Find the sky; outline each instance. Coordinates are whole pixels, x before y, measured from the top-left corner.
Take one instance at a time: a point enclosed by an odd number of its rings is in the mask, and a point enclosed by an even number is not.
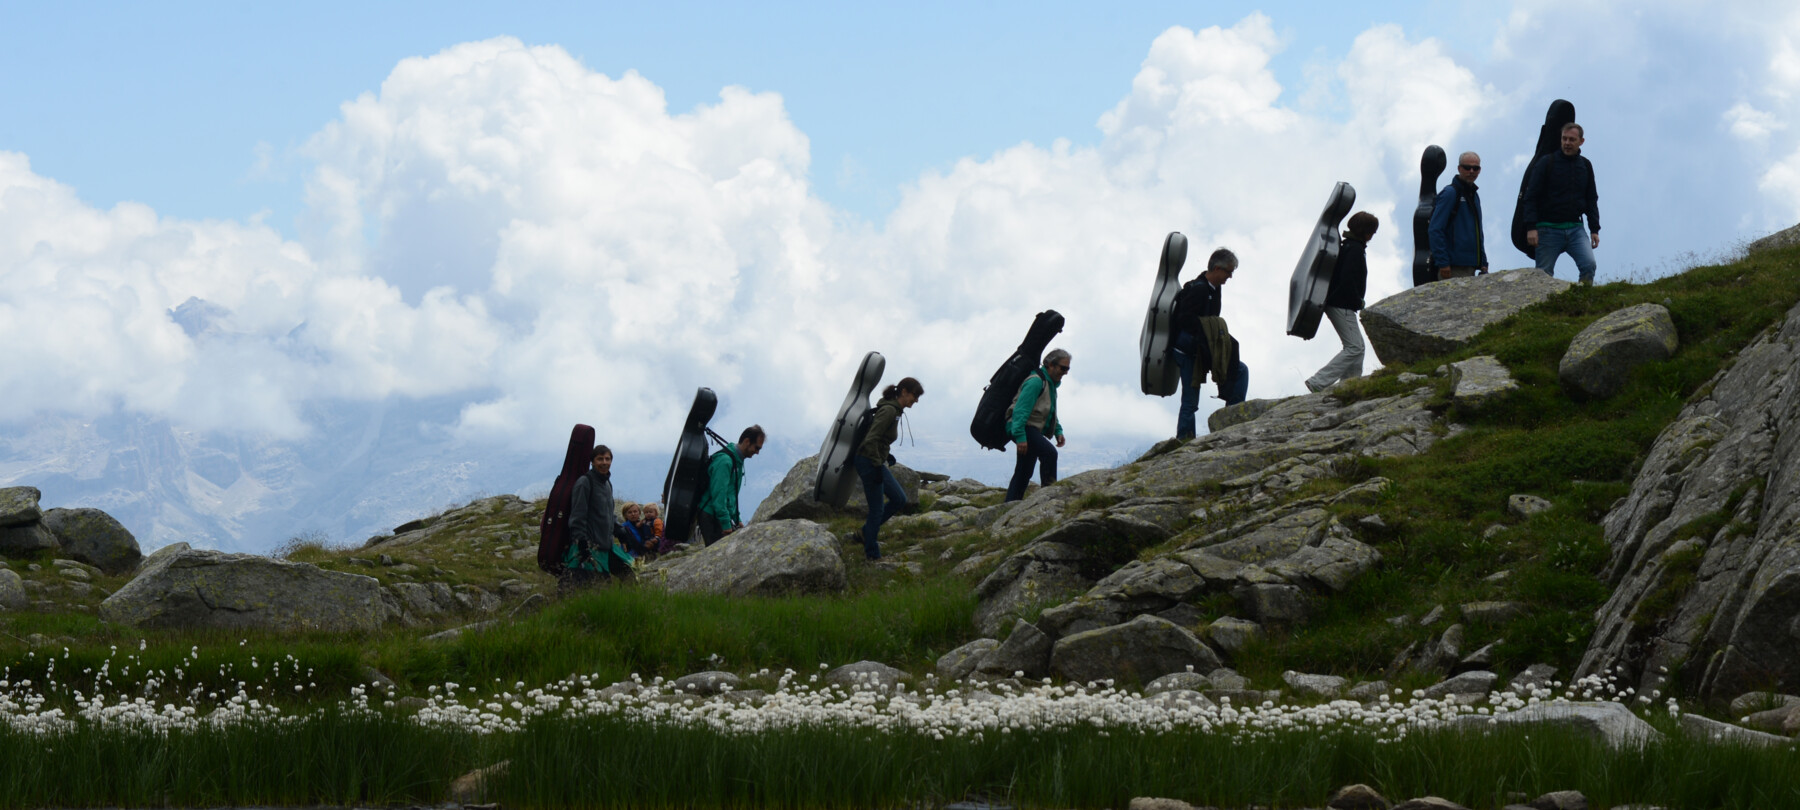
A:
[[[1559,97],[1575,103],[1601,190],[1600,281],[1645,279],[1728,256],[1744,242],[1800,220],[1800,7],[1778,2],[1509,3],[916,4],[881,10],[822,4],[32,4],[0,1],[0,342],[0,430],[60,415],[145,414],[203,432],[309,441],[309,403],[461,400],[441,435],[467,452],[561,452],[570,423],[587,422],[620,452],[667,453],[697,386],[720,392],[719,432],[762,423],[790,461],[817,446],[864,352],[883,351],[891,377],[916,376],[926,387],[902,462],[998,482],[1007,459],[977,450],[965,428],[983,384],[1041,309],[1062,311],[1074,367],[1060,397],[1070,441],[1065,471],[1118,462],[1174,431],[1175,401],[1138,393],[1136,342],[1164,235],[1186,233],[1194,265],[1214,246],[1231,246],[1244,263],[1225,293],[1225,314],[1244,347],[1252,397],[1290,396],[1337,348],[1329,333],[1308,343],[1284,335],[1287,281],[1334,182],[1349,181],[1383,226],[1370,246],[1370,301],[1400,291],[1411,269],[1410,217],[1424,145],[1482,152],[1487,231],[1501,235],[1546,106]],[[1527,266],[1524,255],[1501,248],[1495,267]]]

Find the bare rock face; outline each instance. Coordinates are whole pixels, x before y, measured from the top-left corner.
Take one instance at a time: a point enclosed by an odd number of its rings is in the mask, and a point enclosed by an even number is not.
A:
[[[1518,385],[1507,368],[1492,356],[1480,356],[1450,364],[1450,375],[1452,383],[1452,398],[1458,403],[1470,406],[1478,406],[1498,396],[1518,389]]]
[[[1701,696],[1720,701],[1753,689],[1800,690],[1800,545],[1793,541],[1800,518],[1800,306],[1790,310],[1785,321],[1754,341],[1658,436],[1626,497],[1602,522],[1612,555],[1602,574],[1615,591],[1596,616],[1597,627],[1575,677],[1621,668],[1642,692],[1664,690],[1672,676]]]
[[[41,493],[37,488],[26,486],[0,488],[0,528],[22,526],[37,523],[41,519],[40,504]]]
[[[1747,247],[1747,253],[1753,255],[1757,253],[1791,246],[1800,243],[1800,223],[1769,235],[1750,243]]]
[[[1036,542],[1006,559],[976,587],[978,603],[974,618],[976,629],[984,635],[993,636],[1010,622],[1040,607],[1059,603],[1085,591],[1094,583],[1092,564],[1087,554],[1080,548],[1053,542]]]
[[[815,479],[818,472],[818,455],[814,454],[795,463],[782,480],[756,508],[750,522],[796,519],[819,520],[838,515],[866,515],[868,510],[866,498],[859,481],[854,487],[844,509],[838,510],[813,499]],[[918,504],[921,474],[903,465],[895,464],[890,469],[906,494],[907,503]]]
[[[827,593],[840,593],[847,587],[846,571],[835,540],[825,527],[807,520],[778,520],[752,523],[701,550],[654,563],[639,575],[646,582],[659,583],[671,591],[713,593],[737,596]]]
[[[1663,735],[1619,702],[1555,702],[1534,704],[1518,710],[1489,716],[1464,715],[1446,723],[1452,728],[1479,729],[1491,726],[1542,725],[1561,729],[1603,744],[1615,750],[1639,745],[1661,739]]]
[[[133,570],[143,558],[136,538],[115,519],[99,509],[80,508],[76,509],[51,509],[44,513],[43,524],[55,537],[64,557],[92,565],[109,574],[117,575]]]
[[[1070,681],[1079,683],[1109,679],[1147,683],[1172,672],[1185,672],[1190,665],[1195,672],[1210,672],[1223,666],[1216,654],[1191,632],[1159,617],[1145,615],[1124,624],[1075,634],[1058,640],[1052,650],[1050,665],[1052,672]]]
[[[1669,310],[1658,304],[1642,304],[1613,312],[1600,318],[1581,331],[1573,340],[1559,363],[1558,376],[1563,388],[1572,396],[1581,399],[1605,399],[1616,395],[1624,386],[1633,370],[1645,364],[1665,360],[1673,356],[1680,343]]]
[[[28,607],[30,602],[29,594],[24,588],[22,579],[16,572],[4,567],[0,567],[0,610],[19,610]]]
[[[328,571],[309,564],[207,550],[187,550],[160,558],[100,604],[100,616],[107,621],[137,627],[206,627],[232,630],[252,628],[280,631],[364,631],[376,629],[400,616],[399,606],[373,577]]]
[[[1570,282],[1557,280],[1532,267],[1467,278],[1450,279],[1405,290],[1362,310],[1361,321],[1376,356],[1385,364],[1408,364],[1446,354],[1469,344],[1484,328],[1572,287]]]

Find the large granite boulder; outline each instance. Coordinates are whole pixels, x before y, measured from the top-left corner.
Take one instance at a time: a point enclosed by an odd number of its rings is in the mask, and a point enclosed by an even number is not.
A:
[[[23,585],[22,579],[16,572],[4,567],[0,567],[0,610],[19,610],[29,606],[29,596]]]
[[[137,567],[143,556],[136,539],[122,524],[101,510],[88,508],[52,509],[44,513],[43,524],[54,535],[64,557],[92,565],[111,575],[127,573]]]
[[[959,681],[965,679],[974,672],[985,656],[999,646],[999,642],[991,638],[981,638],[958,647],[940,657],[936,663],[935,674],[941,679],[948,681]]]
[[[1750,255],[1800,244],[1800,223],[1751,242],[1747,247],[1746,252]]]
[[[1643,462],[1628,495],[1607,514],[1602,526],[1612,554],[1602,574],[1614,591],[1596,615],[1596,628],[1575,677],[1619,671],[1643,693],[1667,689],[1672,678],[1703,697],[1721,701],[1754,689],[1800,691],[1800,544],[1793,540],[1800,517],[1800,307],[1794,307],[1783,322],[1757,339],[1661,432]]]
[[[1052,650],[1053,640],[1035,626],[1019,618],[1015,623],[1011,634],[998,647],[981,658],[976,667],[976,671],[991,677],[1006,678],[1018,673],[1027,678],[1040,678],[1047,674]]]
[[[1479,730],[1495,726],[1542,726],[1553,728],[1603,744],[1612,749],[1638,747],[1662,739],[1662,734],[1624,705],[1616,702],[1548,702],[1534,704],[1518,710],[1487,715],[1463,715],[1447,722],[1450,727],[1473,730]]]
[[[109,622],[136,627],[214,628],[227,630],[260,629],[278,631],[372,631],[400,616],[399,606],[373,577],[328,571],[309,564],[207,550],[189,550],[159,558],[101,604],[100,616]]]
[[[835,539],[825,527],[807,520],[778,520],[755,522],[694,553],[681,555],[649,566],[641,575],[646,582],[660,583],[670,591],[712,593],[734,596],[833,593],[842,592],[847,586],[846,571]]]
[[[1468,278],[1450,279],[1413,288],[1391,296],[1362,310],[1361,322],[1374,352],[1384,365],[1408,364],[1447,354],[1469,344],[1483,329],[1572,286],[1531,267]]]
[[[1612,312],[1596,320],[1575,337],[1559,363],[1558,374],[1562,386],[1570,395],[1580,399],[1605,399],[1616,395],[1624,386],[1633,370],[1644,364],[1666,360],[1673,356],[1679,344],[1676,328],[1668,309],[1658,304],[1642,304]]]
[[[866,515],[868,511],[867,502],[859,480],[854,486],[844,509],[834,509],[812,497],[818,468],[818,455],[814,454],[798,461],[754,511],[751,522],[796,519],[820,520],[839,515]],[[897,463],[890,468],[905,494],[908,503],[917,504],[919,500],[920,473]]]
[[[38,522],[41,518],[40,505],[41,493],[37,488],[26,486],[0,488],[0,528],[22,526]]]
[[[1190,631],[1160,617],[1145,615],[1120,625],[1077,633],[1058,640],[1052,649],[1050,665],[1052,672],[1072,682],[1083,683],[1108,679],[1141,683],[1149,683],[1166,674],[1186,671],[1191,666],[1194,672],[1208,673],[1223,666],[1218,655]]]
[[[976,587],[977,607],[973,618],[977,631],[986,636],[994,636],[1009,623],[1045,606],[1058,604],[1087,590],[1094,582],[1089,555],[1080,548],[1059,543],[1036,542],[1006,559]]]
[[[56,536],[39,521],[23,525],[0,527],[0,554],[21,555],[56,548]]]

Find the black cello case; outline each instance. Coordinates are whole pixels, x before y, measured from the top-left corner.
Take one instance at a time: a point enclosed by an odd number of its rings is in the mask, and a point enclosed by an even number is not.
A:
[[[540,541],[537,558],[540,569],[555,577],[563,572],[563,558],[569,544],[568,521],[573,485],[589,469],[595,443],[595,429],[585,424],[576,424],[573,429],[561,471],[554,481],[540,525]]]
[[[1425,148],[1420,161],[1421,181],[1419,202],[1412,217],[1414,254],[1412,268],[1413,286],[1418,286],[1438,280],[1436,267],[1433,262],[1429,238],[1429,223],[1434,210],[1438,179],[1447,166],[1446,152],[1438,145],[1430,145]]]
[[[1339,225],[1354,205],[1356,191],[1347,183],[1341,181],[1336,184],[1291,278],[1287,334],[1309,340],[1315,336],[1323,314],[1325,302],[1336,265],[1340,244]]]
[[[1535,227],[1535,223],[1524,222],[1522,218],[1523,198],[1532,167],[1546,155],[1560,150],[1560,134],[1563,126],[1575,121],[1576,115],[1573,103],[1558,98],[1551,103],[1547,111],[1545,121],[1540,131],[1533,158],[1522,175],[1511,226],[1511,239],[1516,248],[1535,261],[1536,248],[1527,242],[1527,232]]]
[[[870,351],[860,364],[851,386],[828,432],[819,454],[819,464],[815,479],[813,499],[837,509],[844,509],[859,479],[851,462],[856,451],[855,438],[862,417],[870,408],[869,396],[876,390],[885,369],[885,358],[877,352]]]
[[[1013,443],[1007,429],[1011,404],[1025,378],[1040,366],[1043,353],[1050,342],[1064,328],[1064,316],[1053,310],[1046,310],[1036,316],[1023,342],[992,376],[982,395],[970,427],[972,437],[983,447],[996,450],[1007,449]]]
[[[1188,247],[1186,237],[1178,232],[1172,232],[1166,237],[1152,296],[1140,338],[1141,369],[1140,378],[1142,392],[1147,395],[1168,396],[1177,392],[1179,381],[1178,369],[1171,356],[1174,337],[1173,311],[1177,294],[1180,290],[1179,274],[1185,262]]]
[[[699,502],[708,484],[707,467],[709,456],[706,429],[717,408],[717,397],[710,388],[701,387],[697,391],[692,405],[684,423],[662,493],[663,502],[668,506],[665,518],[665,536],[678,543],[687,542],[691,539],[698,515]]]

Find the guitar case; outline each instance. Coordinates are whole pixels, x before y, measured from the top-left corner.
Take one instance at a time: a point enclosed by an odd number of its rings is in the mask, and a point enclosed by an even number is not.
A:
[[[707,467],[709,456],[706,429],[717,408],[717,397],[710,388],[700,387],[697,392],[683,426],[662,493],[663,502],[668,506],[665,518],[665,536],[677,543],[688,542],[692,537],[697,520],[699,504],[708,484]]]
[[[589,469],[595,443],[595,429],[585,424],[576,424],[573,429],[561,470],[554,481],[540,525],[540,542],[536,559],[541,570],[554,576],[562,574],[564,556],[569,545],[568,522],[573,484]]]
[[[1161,260],[1140,339],[1141,368],[1140,379],[1142,392],[1147,395],[1168,396],[1177,392],[1179,381],[1178,368],[1171,355],[1174,338],[1173,311],[1177,294],[1180,289],[1179,274],[1185,262],[1188,244],[1185,235],[1172,231],[1165,239]]]
[[[1540,131],[1533,158],[1522,175],[1511,226],[1511,239],[1516,248],[1535,261],[1536,248],[1527,242],[1527,233],[1536,223],[1523,222],[1522,217],[1523,198],[1532,167],[1543,156],[1560,150],[1560,134],[1563,126],[1576,120],[1576,115],[1573,103],[1558,98],[1551,103],[1547,111],[1545,121]]]
[[[1315,336],[1323,315],[1324,306],[1336,265],[1340,243],[1339,225],[1354,205],[1355,191],[1348,183],[1339,181],[1335,186],[1298,263],[1290,283],[1289,313],[1287,334],[1309,340]]]
[[[1428,145],[1422,154],[1420,164],[1421,175],[1420,198],[1412,218],[1414,253],[1412,268],[1413,286],[1419,286],[1437,280],[1437,271],[1432,259],[1429,237],[1429,223],[1434,210],[1438,179],[1448,165],[1445,151],[1438,145]]]
[[[1012,443],[1007,427],[1012,402],[1025,378],[1040,366],[1043,353],[1054,336],[1062,331],[1065,321],[1063,316],[1054,310],[1046,310],[1036,316],[1023,342],[992,376],[982,395],[970,427],[972,437],[983,447],[996,450],[1006,450]]]
[[[845,507],[859,478],[852,464],[856,449],[856,435],[863,416],[871,407],[869,396],[876,391],[885,369],[885,359],[880,353],[871,351],[863,359],[837,415],[831,425],[820,451],[813,496],[815,500],[837,509]]]

